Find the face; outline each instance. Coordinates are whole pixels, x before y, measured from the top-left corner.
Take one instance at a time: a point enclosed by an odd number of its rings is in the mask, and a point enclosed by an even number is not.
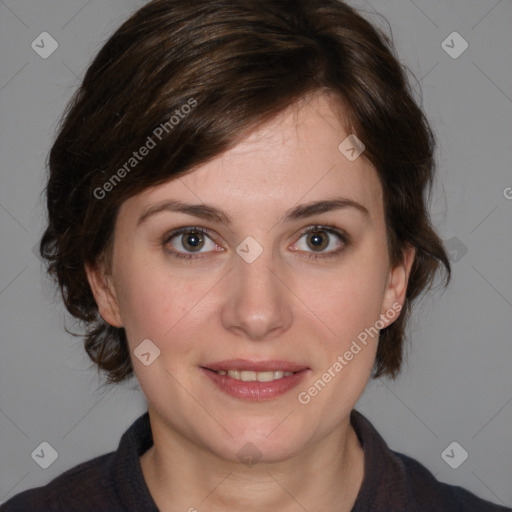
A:
[[[102,317],[111,324],[126,329],[135,373],[148,402],[152,424],[220,458],[236,461],[246,442],[256,446],[264,461],[282,460],[304,452],[348,423],[350,413],[368,381],[375,358],[378,336],[374,333],[396,319],[404,298],[413,252],[407,253],[403,265],[392,269],[388,260],[382,191],[375,169],[361,156],[351,162],[337,147],[349,135],[333,112],[332,98],[319,94],[299,103],[250,133],[232,149],[186,175],[133,196],[121,205],[115,228],[111,275],[105,276],[97,269],[86,268]],[[202,207],[176,212],[171,201]],[[324,208],[303,207],[324,201],[339,201]],[[133,354],[140,347],[146,364]],[[250,372],[223,375],[223,370]]]

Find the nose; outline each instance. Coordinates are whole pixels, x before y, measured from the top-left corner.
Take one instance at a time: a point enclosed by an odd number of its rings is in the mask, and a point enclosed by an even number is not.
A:
[[[287,285],[283,267],[274,265],[271,251],[264,251],[251,264],[235,253],[234,257],[233,268],[225,285],[227,288],[226,299],[223,305],[221,319],[224,327],[238,335],[254,341],[260,341],[272,339],[280,336],[290,327],[292,319],[292,293]]]

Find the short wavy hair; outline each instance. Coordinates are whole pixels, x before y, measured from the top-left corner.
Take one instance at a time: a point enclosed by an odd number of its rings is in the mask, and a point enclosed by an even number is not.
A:
[[[269,120],[311,92],[328,92],[338,99],[346,114],[340,121],[365,144],[364,156],[376,169],[382,186],[389,256],[393,267],[402,262],[402,250],[408,245],[417,248],[400,317],[380,332],[372,378],[384,375],[395,378],[402,364],[405,329],[413,301],[425,290],[431,288],[437,271],[444,265],[447,287],[451,276],[450,262],[442,242],[432,227],[427,207],[435,172],[435,137],[425,115],[414,99],[407,77],[407,68],[398,61],[391,38],[340,0],[153,0],[137,11],[110,37],[87,69],[83,81],[64,111],[47,163],[49,174],[46,188],[48,224],[40,242],[40,253],[59,288],[66,308],[85,328],[84,341],[87,354],[111,384],[129,378],[133,371],[125,330],[110,325],[102,319],[87,279],[84,265],[110,261],[113,232],[118,209],[124,200],[146,189],[182,175],[234,146],[245,131]],[[160,143],[127,170],[126,163],[160,126]],[[182,112],[189,112],[173,125],[171,118]],[[194,109],[184,107],[196,101]]]

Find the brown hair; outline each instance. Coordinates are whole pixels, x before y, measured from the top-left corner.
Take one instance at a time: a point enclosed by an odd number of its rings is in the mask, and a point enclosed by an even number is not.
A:
[[[246,130],[270,119],[309,93],[325,91],[334,94],[346,108],[347,116],[342,122],[366,145],[364,156],[375,166],[382,184],[390,261],[394,267],[402,260],[402,249],[408,244],[417,248],[401,316],[381,331],[373,376],[396,376],[401,366],[405,328],[413,300],[430,287],[441,263],[446,270],[446,287],[451,276],[450,264],[442,242],[432,227],[426,205],[431,193],[435,166],[433,157],[435,139],[424,114],[413,98],[404,68],[395,56],[391,40],[345,3],[333,0],[154,0],[145,5],[124,23],[103,46],[87,70],[83,82],[68,105],[49,155],[49,177],[47,187],[48,225],[40,244],[41,256],[47,260],[47,271],[57,280],[67,310],[86,326],[85,349],[99,369],[105,371],[109,382],[119,382],[133,374],[125,330],[109,325],[101,318],[83,266],[109,256],[118,207],[126,199],[150,186],[161,184],[192,169],[234,146]],[[157,143],[139,160],[133,153],[151,141]]]

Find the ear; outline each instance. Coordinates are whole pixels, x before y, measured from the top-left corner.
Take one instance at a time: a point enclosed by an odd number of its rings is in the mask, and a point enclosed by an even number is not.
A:
[[[101,316],[107,323],[115,327],[122,327],[123,325],[121,318],[115,289],[113,283],[112,276],[106,272],[102,264],[97,264],[93,265],[86,263],[85,268],[87,278],[96,302]]]
[[[408,281],[413,262],[415,257],[416,251],[415,247],[408,245],[403,249],[403,255],[402,262],[390,271],[384,292],[383,308],[381,312],[381,319],[389,325],[392,321],[387,322],[386,317],[386,312],[393,310],[395,313],[398,309],[398,304],[402,308],[405,301]],[[393,318],[398,318],[398,315],[393,314]]]

